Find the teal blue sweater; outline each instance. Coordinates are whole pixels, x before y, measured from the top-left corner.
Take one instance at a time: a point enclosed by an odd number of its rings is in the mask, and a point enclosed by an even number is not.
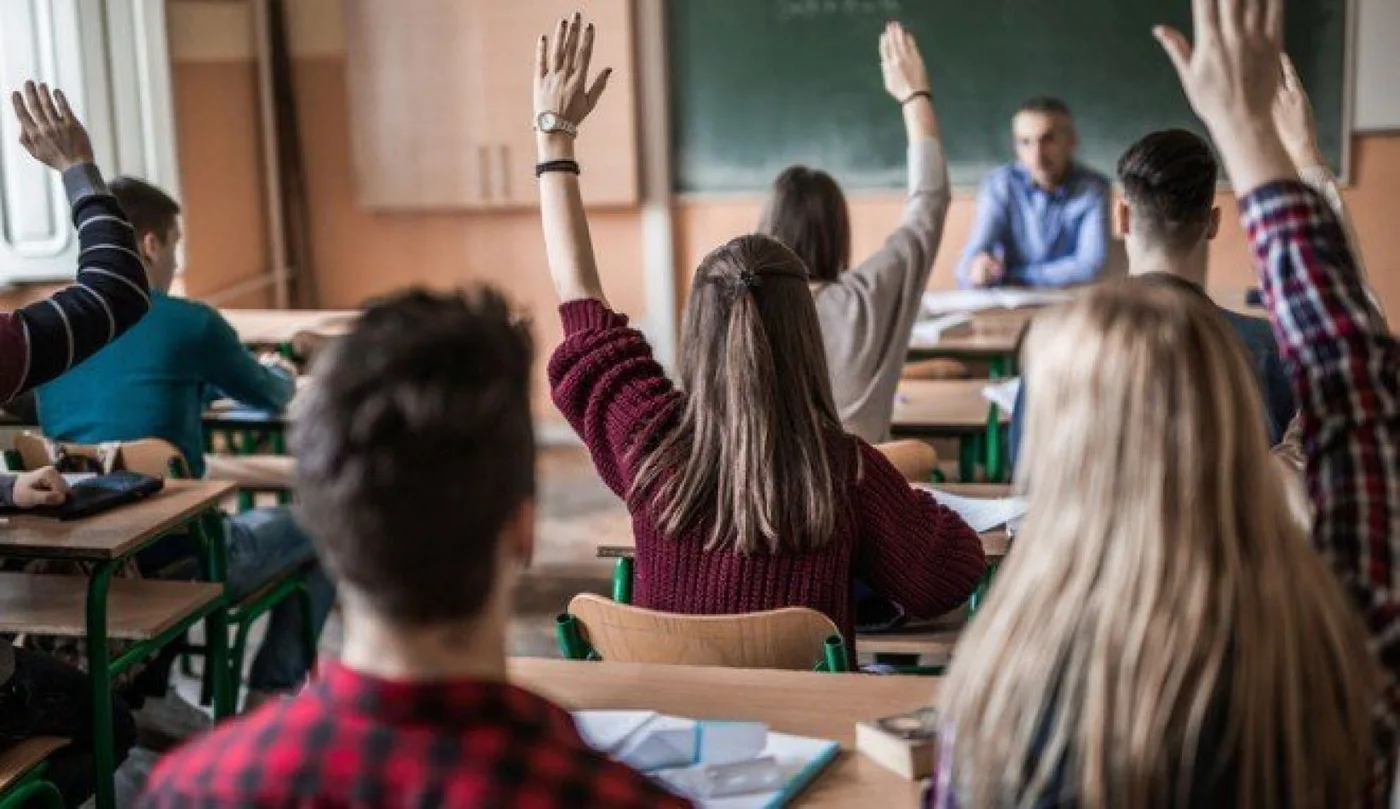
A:
[[[222,395],[247,406],[272,411],[284,409],[295,393],[295,381],[283,372],[262,366],[240,342],[235,331],[214,308],[152,291],[150,313],[130,331],[74,370],[38,389],[39,420],[46,436],[79,444],[161,437],[181,449],[196,476],[204,474],[202,413],[208,400]]]

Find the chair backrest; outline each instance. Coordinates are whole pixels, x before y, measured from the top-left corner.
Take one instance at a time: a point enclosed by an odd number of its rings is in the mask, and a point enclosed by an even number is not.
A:
[[[910,439],[887,442],[875,445],[875,449],[885,456],[909,482],[929,482],[938,464],[938,454],[930,445],[922,441]]]
[[[572,599],[568,609],[588,643],[605,661],[799,670],[811,670],[822,660],[825,639],[840,633],[830,618],[812,609],[794,607],[739,615],[685,615],[660,612],[618,603],[593,594],[579,594]]]
[[[188,467],[179,449],[163,439],[151,438],[114,444],[92,445],[53,442],[41,435],[27,432],[15,437],[15,450],[19,454],[23,469],[29,471],[55,463],[55,449],[60,449],[65,455],[86,457],[102,463],[108,459],[108,448],[114,448],[115,455],[111,457],[113,469],[120,469],[159,478],[174,477],[188,477]],[[180,474],[171,474],[178,469]]]

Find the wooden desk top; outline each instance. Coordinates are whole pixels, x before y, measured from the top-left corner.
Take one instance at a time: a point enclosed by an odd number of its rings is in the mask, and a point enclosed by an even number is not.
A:
[[[797,805],[805,807],[914,807],[920,794],[920,785],[883,768],[855,752],[855,722],[902,713],[934,703],[940,681],[933,678],[593,662],[514,658],[510,659],[510,680],[569,709],[644,709],[693,718],[763,721],[776,731],[839,741],[843,754],[798,798]]]
[[[990,404],[982,395],[982,389],[991,383],[987,380],[902,380],[898,386],[894,405],[891,429],[897,434],[911,433],[954,436],[980,433],[986,430]],[[1009,414],[1000,412],[1001,423],[1009,422]]]
[[[223,584],[114,577],[110,583],[107,602],[107,637],[116,639],[145,640],[155,638],[178,622],[222,598],[224,591]],[[87,592],[90,579],[82,576],[0,573],[0,632],[32,632],[37,634],[82,637],[87,635]]]
[[[949,358],[954,359],[985,359],[1015,355],[1022,334],[1040,308],[1023,308],[1012,310],[992,310],[975,313],[970,322],[945,330],[936,343],[909,345],[909,359]]]
[[[43,761],[54,752],[64,747],[70,742],[66,739],[55,737],[35,737],[20,742],[0,750],[0,790],[7,789]]]
[[[9,516],[6,523],[0,525],[0,555],[7,555],[81,559],[97,561],[114,559],[127,555],[161,534],[186,522],[198,513],[215,505],[236,491],[236,484],[224,481],[188,480],[167,480],[162,491],[140,502],[118,508],[96,516],[69,522],[23,514]]]
[[[224,309],[220,312],[239,335],[240,341],[247,345],[277,345],[291,342],[297,334],[306,332],[330,335],[343,333],[360,314],[355,310],[280,310]]]

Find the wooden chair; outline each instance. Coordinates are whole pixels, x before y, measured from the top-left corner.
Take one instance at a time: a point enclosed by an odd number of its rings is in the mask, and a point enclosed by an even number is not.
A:
[[[235,630],[235,638],[229,655],[232,696],[235,706],[242,686],[242,673],[250,630],[257,619],[288,599],[297,598],[302,619],[302,640],[313,659],[317,648],[317,637],[312,616],[312,601],[305,583],[307,566],[303,566],[269,582],[236,602],[229,602],[227,609],[228,625]],[[117,468],[154,477],[184,479],[193,477],[180,449],[163,439],[151,438],[116,444]],[[25,469],[38,468],[51,463],[48,439],[27,433],[16,437],[15,446]],[[95,457],[101,454],[99,447],[90,445],[62,444],[65,454]],[[193,673],[188,654],[206,654],[207,647],[186,642],[183,648],[182,666],[187,674]],[[207,704],[212,697],[212,682],[207,676],[204,681],[203,701]],[[162,571],[162,575],[188,575],[188,571]]]
[[[66,739],[51,737],[34,737],[0,750],[0,809],[22,809],[26,807],[40,807],[44,809],[63,809],[64,802],[57,788],[45,778],[48,757],[69,743]]]
[[[901,372],[901,379],[912,380],[944,380],[967,379],[971,376],[971,372],[965,363],[958,360],[946,358],[935,358],[926,360],[915,360],[906,363]]]
[[[938,465],[939,458],[935,449],[925,442],[913,439],[885,442],[874,446],[880,452],[891,462],[907,481],[925,483],[930,482]]]
[[[846,647],[831,619],[811,609],[794,607],[741,615],[684,615],[659,612],[621,604],[593,594],[579,594],[571,600],[567,613],[559,617],[561,649],[566,657],[585,659],[593,655],[609,661],[622,662],[811,670],[815,667],[836,671],[848,670]]]

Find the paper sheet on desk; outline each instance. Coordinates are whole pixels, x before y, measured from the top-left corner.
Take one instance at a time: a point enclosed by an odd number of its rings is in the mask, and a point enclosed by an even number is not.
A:
[[[982,533],[1007,524],[1019,521],[1026,514],[1027,506],[1025,499],[1019,497],[997,498],[972,498],[955,495],[930,486],[918,486],[932,494],[940,504],[954,511],[975,531]]]
[[[912,330],[911,346],[928,346],[935,345],[941,340],[943,333],[947,330],[971,321],[971,315],[963,312],[955,312],[921,320],[916,322]]]
[[[922,297],[921,314],[927,317],[955,313],[971,313],[999,309],[1011,309],[1060,303],[1073,297],[1073,293],[1062,290],[1048,290],[1009,288],[992,289],[950,290],[926,291]]]
[[[985,386],[982,390],[982,396],[989,402],[996,405],[1000,410],[1008,415],[1014,413],[1015,405],[1021,386],[1021,378],[1013,378],[1002,382],[995,383]]]

